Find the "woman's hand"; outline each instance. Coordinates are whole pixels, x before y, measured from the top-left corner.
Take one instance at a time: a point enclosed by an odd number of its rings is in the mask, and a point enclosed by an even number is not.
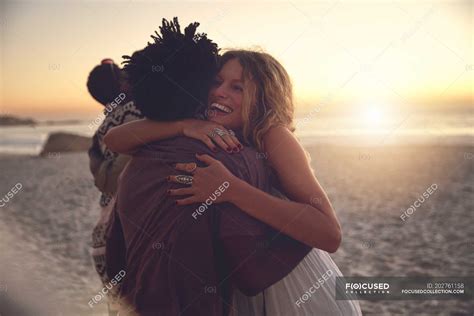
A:
[[[232,132],[223,127],[223,126],[213,122],[193,119],[189,119],[181,122],[183,135],[189,137],[197,139],[205,143],[212,151],[217,151],[216,145],[230,153],[235,152],[239,152],[243,147],[242,145]]]
[[[230,201],[232,193],[232,187],[238,180],[221,162],[207,155],[200,155],[196,154],[197,159],[206,163],[209,166],[202,168],[197,167],[196,163],[177,163],[175,169],[189,173],[190,175],[169,176],[167,181],[184,184],[189,180],[190,187],[176,189],[166,192],[171,196],[177,196],[188,195],[189,197],[175,201],[179,205],[185,205],[204,202],[219,203]]]

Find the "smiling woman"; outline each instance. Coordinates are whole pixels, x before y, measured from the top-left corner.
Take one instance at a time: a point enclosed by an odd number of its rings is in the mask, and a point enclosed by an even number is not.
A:
[[[207,116],[208,120],[233,129],[240,129],[245,140],[257,148],[260,152],[264,151],[262,138],[273,126],[284,125],[294,132],[293,121],[294,109],[292,85],[289,75],[279,61],[267,53],[261,51],[243,50],[229,50],[224,53],[220,61],[221,68],[209,92],[209,102],[224,105],[233,111],[222,115]]]
[[[223,66],[217,75],[210,89],[208,99],[210,104],[207,113],[206,112],[208,120],[220,124],[229,128],[239,128],[242,124],[242,107],[241,105],[244,98],[243,88],[244,82],[242,76],[242,66],[236,58],[228,60],[223,59],[221,62]]]

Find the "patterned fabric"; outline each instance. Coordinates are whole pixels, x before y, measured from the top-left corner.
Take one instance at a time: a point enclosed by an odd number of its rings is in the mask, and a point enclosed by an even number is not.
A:
[[[113,194],[102,192],[100,199],[101,212],[100,217],[93,230],[92,235],[92,250],[91,252],[95,268],[105,288],[108,284],[108,306],[109,315],[117,315],[118,311],[118,304],[117,299],[120,288],[120,283],[109,289],[110,283],[110,279],[115,276],[107,276],[106,269],[105,250],[106,242],[105,238],[107,230],[110,225],[110,218],[115,200]],[[112,163],[117,159],[118,154],[111,151],[106,147],[103,140],[108,131],[112,128],[131,121],[143,118],[140,112],[135,106],[132,100],[121,105],[114,106],[108,105],[104,111],[105,118],[96,132],[94,136],[96,142],[93,146],[98,147],[94,149],[100,158],[101,163]],[[116,179],[109,179],[112,181],[116,181]]]
[[[131,121],[143,118],[143,116],[140,112],[136,107],[133,101],[130,101],[122,105],[116,106],[110,113],[107,107],[104,111],[105,116],[104,120],[100,126],[97,131],[98,138],[101,145],[102,150],[106,159],[110,159],[116,157],[118,154],[111,151],[104,144],[103,140],[107,132],[112,128],[123,124]]]
[[[124,104],[116,106],[112,111],[107,110],[111,107],[107,107],[104,111],[105,118],[96,133],[100,145],[100,149],[105,160],[105,161],[109,161],[113,160],[117,158],[118,154],[111,151],[106,147],[103,140],[108,131],[112,128],[123,124],[132,121],[143,118],[143,116],[140,112],[136,107],[133,101],[130,101]],[[110,202],[112,198],[111,194],[102,193],[100,200],[101,207],[107,206]]]
[[[104,286],[110,282],[110,278],[106,272],[106,260],[105,253],[106,239],[105,239],[107,230],[110,225],[110,219],[115,200],[116,199],[112,198],[109,204],[101,209],[101,213],[100,217],[93,230],[92,237],[92,256],[94,263],[95,268]],[[112,303],[115,301],[120,288],[119,284],[109,290],[108,295],[109,299]]]

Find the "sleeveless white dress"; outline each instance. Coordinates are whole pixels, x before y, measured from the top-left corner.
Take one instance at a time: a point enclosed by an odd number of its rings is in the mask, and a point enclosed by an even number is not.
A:
[[[313,249],[308,254],[287,276],[254,297],[248,297],[236,290],[233,298],[234,302],[232,316],[313,316],[362,315],[358,300],[335,300],[336,282],[336,277],[343,276],[337,266],[327,252],[319,249]]]

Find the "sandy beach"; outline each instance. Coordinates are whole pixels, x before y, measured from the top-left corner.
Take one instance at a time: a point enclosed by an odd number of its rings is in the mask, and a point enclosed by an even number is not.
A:
[[[474,276],[474,215],[473,211],[474,191],[474,147],[450,146],[427,146],[345,147],[316,145],[308,148],[317,177],[327,192],[339,216],[343,229],[343,242],[341,247],[332,257],[345,276]],[[51,155],[43,157],[0,155],[0,195],[5,195],[18,185],[9,201],[0,210],[0,303],[2,315],[104,315],[107,307],[103,301],[90,308],[88,302],[102,287],[97,277],[89,254],[90,234],[99,213],[98,196],[88,169],[88,159],[85,153]],[[360,302],[364,315],[473,315],[474,302],[450,300]],[[434,183],[437,189],[403,221],[400,216]]]

